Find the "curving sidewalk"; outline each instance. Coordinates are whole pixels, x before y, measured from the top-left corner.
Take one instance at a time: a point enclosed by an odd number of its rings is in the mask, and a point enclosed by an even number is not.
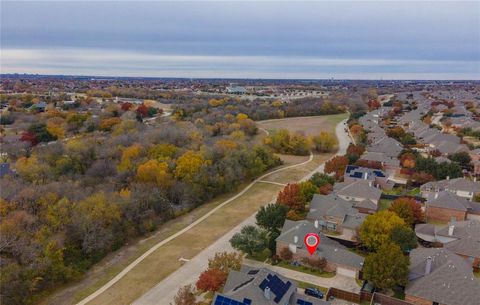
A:
[[[131,304],[138,305],[169,304],[173,299],[177,292],[178,288],[188,284],[194,284],[198,278],[199,274],[207,268],[209,258],[213,257],[216,252],[227,251],[233,251],[229,241],[234,234],[240,231],[243,226],[255,224],[255,214],[253,214],[198,254],[185,264],[167,277],[134,302]],[[339,141],[339,148],[336,155],[344,155],[350,142],[350,138],[344,130],[345,120],[336,125],[336,134]],[[323,172],[324,163],[301,179],[302,181],[307,180],[316,172]],[[323,283],[319,286],[328,286],[333,281],[342,279],[337,276],[329,280],[329,283]],[[273,171],[257,179],[252,183],[260,182],[265,177],[277,171]],[[298,164],[289,167],[299,166],[311,162],[311,157],[308,161]],[[313,279],[306,279],[305,282],[311,282]],[[348,280],[348,287],[351,284]]]
[[[234,196],[225,201],[201,217],[191,224],[174,234],[156,244],[130,264],[102,287],[75,305],[85,305],[107,290],[125,276],[130,271],[147,257],[159,248],[169,242],[193,228],[206,219],[218,210],[232,201],[243,195],[246,192],[254,185],[261,180],[270,175],[291,168],[297,167],[308,163],[313,160],[313,154],[310,153],[309,159],[303,162],[280,168],[276,170],[267,173],[259,177],[252,182],[240,192]]]

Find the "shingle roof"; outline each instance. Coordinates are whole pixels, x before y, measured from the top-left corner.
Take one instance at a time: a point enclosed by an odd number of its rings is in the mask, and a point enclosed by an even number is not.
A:
[[[410,259],[411,263],[410,268],[409,282],[405,290],[405,294],[419,297],[446,305],[477,305],[478,303],[480,288],[480,281],[473,276],[471,265],[466,260],[446,249],[424,248],[416,248],[410,254]],[[430,273],[426,273],[427,258],[431,256],[431,269]]]
[[[447,179],[436,181],[426,183],[421,186],[421,190],[430,189],[434,189],[456,191],[476,192],[480,192],[480,181],[473,181],[465,178],[459,177],[461,178]]]
[[[358,198],[362,198],[369,199],[374,201],[378,201],[381,197],[382,191],[375,187],[371,186],[369,181],[362,180],[358,180],[346,185],[342,189],[337,190],[337,194],[341,196],[345,196]]]
[[[465,212],[469,209],[471,209],[471,205],[469,201],[450,192],[444,191],[434,194],[430,194],[426,202],[426,207],[430,206],[449,209],[456,210],[465,211]]]
[[[339,243],[320,233],[318,229],[310,222],[305,220],[295,221],[286,220],[280,235],[276,240],[284,243],[295,245],[299,249],[306,249],[303,239],[307,233],[317,233],[320,237],[320,243],[315,253],[328,261],[343,265],[352,267],[360,270],[363,265],[364,258],[350,251],[345,247]],[[295,242],[295,236],[297,236],[297,242]]]
[[[318,219],[324,216],[331,216],[339,218],[345,218],[345,216],[350,214],[353,215],[358,213],[358,210],[353,208],[353,203],[345,200],[332,193],[333,194],[325,195],[315,194],[310,204],[310,210],[306,218],[313,219]]]
[[[222,303],[225,298],[236,301],[241,304],[262,305],[285,305],[283,304],[298,305],[297,300],[305,300],[309,302],[313,305],[329,305],[329,302],[302,295],[296,294],[297,284],[293,281],[277,273],[266,268],[257,269],[253,268],[245,268],[242,266],[241,271],[230,271],[228,278],[222,293],[215,294],[212,304]],[[270,287],[270,297],[268,300],[265,295],[265,289]]]

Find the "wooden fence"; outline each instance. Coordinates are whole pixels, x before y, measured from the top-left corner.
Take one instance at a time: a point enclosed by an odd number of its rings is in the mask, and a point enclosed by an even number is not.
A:
[[[333,297],[351,302],[358,303],[362,301],[369,301],[371,300],[373,295],[371,293],[364,291],[357,293],[352,292],[332,287],[327,291],[326,296],[326,300],[329,300],[330,297]]]
[[[371,302],[371,305],[378,305],[376,304],[385,305],[413,305],[413,304],[403,300],[398,299],[382,294],[375,292],[373,295]]]
[[[375,292],[373,294],[365,291],[361,291],[358,293],[356,293],[332,287],[327,291],[325,300],[330,300],[331,296],[332,297],[348,301],[349,302],[356,303],[358,304],[363,301],[369,301],[371,305],[414,305],[408,302]]]

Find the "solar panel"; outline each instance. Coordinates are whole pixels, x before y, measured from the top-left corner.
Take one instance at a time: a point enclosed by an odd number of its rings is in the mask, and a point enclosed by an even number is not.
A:
[[[354,178],[362,178],[363,176],[364,175],[360,172],[354,172],[353,175],[350,175]]]
[[[297,302],[298,305],[313,305],[313,304],[312,302],[300,299],[298,299]]]
[[[236,300],[224,296],[218,295],[217,296],[215,300],[214,305],[251,305],[252,303],[252,301],[250,299],[244,298],[243,302],[240,302]]]
[[[291,282],[287,281],[285,284],[277,275],[272,276],[269,274],[266,279],[264,279],[260,285],[259,284],[260,289],[265,290],[266,287],[270,288],[270,291],[275,295],[274,302],[278,303],[283,297],[290,287],[291,286]]]

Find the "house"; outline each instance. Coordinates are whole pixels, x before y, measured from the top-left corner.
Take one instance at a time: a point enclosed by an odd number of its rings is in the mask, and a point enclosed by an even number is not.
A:
[[[320,233],[320,228],[308,220],[294,221],[286,220],[282,229],[281,233],[276,240],[276,253],[280,254],[283,248],[287,248],[292,252],[294,261],[302,262],[302,258],[311,257],[324,258],[327,262],[326,270],[349,277],[357,278],[363,266],[364,258],[350,251],[338,242]],[[320,243],[313,255],[309,254],[304,243],[304,238],[307,233],[317,233],[320,237]]]
[[[323,195],[315,194],[310,204],[310,210],[307,215],[307,219],[313,222],[316,227],[326,235],[330,235],[338,239],[357,242],[356,231],[365,220],[366,214],[361,214],[359,210],[353,206],[355,202],[347,201],[336,195],[337,194]],[[377,205],[373,204],[375,210]]]
[[[213,300],[212,305],[329,305],[329,302],[297,293],[297,285],[295,281],[286,278],[266,268],[256,269],[243,265],[240,271],[230,271],[222,293],[215,293]]]
[[[230,86],[226,88],[227,92],[227,93],[231,94],[235,94],[242,95],[247,93],[247,92],[246,88],[238,86]]]
[[[47,104],[47,103],[43,101],[37,102],[39,103],[34,104],[27,109],[32,110],[39,112],[44,112],[46,110]]]
[[[342,198],[349,201],[363,202],[368,199],[376,205],[378,205],[382,192],[379,188],[374,187],[373,181],[363,180],[357,180],[350,183],[346,182],[338,183],[334,185],[334,190],[337,195]]]
[[[384,138],[368,146],[367,149],[368,152],[374,152],[383,153],[388,157],[393,158],[397,158],[402,151],[403,150],[403,146],[401,143],[394,139],[390,137],[384,137]]]
[[[476,148],[478,149],[472,150],[469,153],[471,160],[472,165],[473,163],[473,175],[480,176],[480,148]]]
[[[350,183],[359,180],[365,180],[373,182],[374,186],[378,187],[382,189],[388,189],[388,190],[392,189],[395,183],[389,180],[385,173],[381,170],[362,167],[357,166],[353,165],[348,165],[345,170],[344,177],[344,182]]]
[[[448,176],[447,179],[438,181],[430,182],[423,184],[420,188],[421,193],[424,198],[426,198],[433,193],[436,193],[442,191],[448,191],[453,193],[461,197],[471,200],[476,194],[480,193],[480,181],[472,180],[474,181],[464,178],[459,178],[451,179],[450,180]]]
[[[386,154],[382,152],[371,152],[367,151],[359,158],[362,160],[373,162],[375,162],[381,165],[386,173],[390,175],[393,175],[399,172],[400,172],[401,167],[400,165],[400,161],[395,157],[391,157]]]
[[[453,219],[458,220],[466,220],[468,213],[480,214],[480,204],[471,202],[466,199],[448,191],[441,191],[428,196],[425,205],[425,213],[428,221],[440,221],[447,222]]]
[[[416,236],[421,240],[433,245],[439,245],[444,247],[454,253],[463,257],[469,261],[475,269],[480,269],[480,220],[469,220],[465,221],[451,222],[447,225],[421,224],[417,224],[415,227]]]
[[[413,250],[410,254],[409,282],[405,289],[405,300],[416,305],[478,305],[480,293],[480,280],[476,279],[472,271],[471,265],[463,258],[447,249],[427,248],[418,248]]]

